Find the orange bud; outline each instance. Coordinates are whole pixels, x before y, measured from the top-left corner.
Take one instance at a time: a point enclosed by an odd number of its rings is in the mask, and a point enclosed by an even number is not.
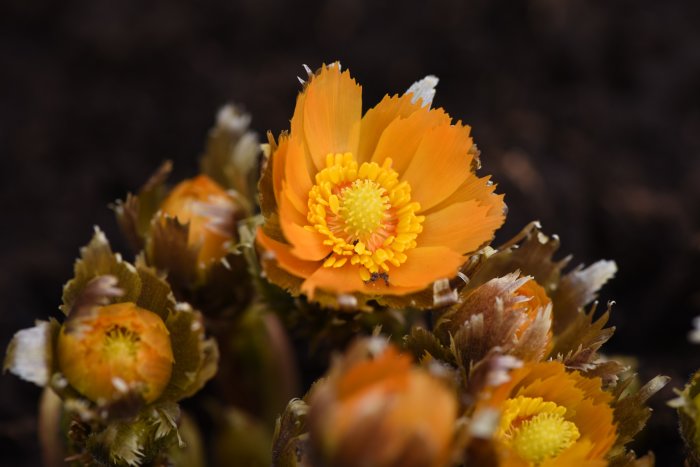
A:
[[[98,307],[91,316],[80,318],[79,324],[71,328],[63,327],[59,335],[57,350],[59,367],[71,385],[89,399],[96,402],[102,400],[108,401],[116,399],[127,389],[138,391],[146,402],[152,402],[160,396],[170,380],[174,360],[169,332],[159,316],[132,303],[126,302]]]
[[[445,465],[450,458],[455,420],[457,415],[457,402],[453,393],[441,382],[422,369],[411,366],[411,358],[390,347],[375,359],[353,362],[347,358],[345,363],[335,367],[329,378],[317,384],[311,394],[310,402],[311,442],[327,464],[336,466],[369,465],[382,467],[393,466],[432,466]]]
[[[229,193],[208,177],[204,175],[200,175],[195,178],[183,181],[174,187],[161,206],[161,211],[166,214],[177,218],[180,223],[189,223],[188,245],[199,248],[198,261],[200,265],[207,265],[224,257],[227,251],[227,243],[235,236],[235,213],[237,209],[236,203]]]
[[[516,336],[520,337],[536,319],[539,311],[545,309],[553,303],[546,293],[543,287],[533,279],[531,279],[518,288],[514,293],[526,299],[522,311],[527,317],[526,322],[521,325],[516,332]],[[550,328],[549,335],[549,340],[551,344],[552,333]]]

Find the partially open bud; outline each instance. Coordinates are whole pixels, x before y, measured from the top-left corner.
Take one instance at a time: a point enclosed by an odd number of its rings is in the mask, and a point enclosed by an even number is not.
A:
[[[116,201],[115,212],[122,231],[136,251],[143,251],[143,258],[146,264],[166,274],[169,283],[177,299],[188,302],[212,314],[231,313],[244,309],[250,301],[251,290],[245,258],[235,248],[239,243],[238,222],[250,215],[249,203],[233,190],[223,187],[206,174],[182,181],[171,189],[166,186],[166,180],[172,168],[171,164],[165,163],[143,187],[136,196],[129,194],[125,201]]]
[[[310,439],[317,456],[325,465],[342,466],[370,465],[379,467],[396,466],[441,466],[449,463],[451,452],[457,408],[456,396],[441,382],[424,370],[413,366],[410,356],[399,353],[394,347],[388,347],[373,358],[368,356],[377,341],[361,341],[353,347],[344,359],[336,362],[328,378],[320,382],[313,388],[309,401]]]
[[[238,210],[236,203],[232,196],[215,182],[205,175],[200,175],[194,178],[184,181],[175,186],[161,205],[161,212],[175,218],[182,224],[189,224],[188,245],[198,250],[197,258],[199,267],[205,267],[213,262],[220,260],[227,254],[230,241],[234,238],[236,231],[236,214]]]
[[[512,354],[526,360],[539,360],[546,355],[551,347],[552,337],[551,326],[552,320],[551,315],[552,303],[542,287],[529,276],[520,276],[516,272],[491,280],[467,292],[459,303],[450,308],[441,318],[436,325],[436,333],[446,345],[453,339],[461,354],[467,360],[476,361],[484,357],[488,350],[497,346],[505,353]]]
[[[174,361],[169,332],[159,315],[127,302],[98,307],[91,316],[81,319],[77,326],[62,328],[57,345],[59,367],[71,385],[89,399],[96,402],[114,400],[130,390],[140,394],[146,402],[151,402],[159,397],[169,382]]]

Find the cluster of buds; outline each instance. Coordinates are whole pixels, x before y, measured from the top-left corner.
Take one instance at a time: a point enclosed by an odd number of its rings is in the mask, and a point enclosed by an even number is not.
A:
[[[202,315],[187,304],[175,301],[169,286],[156,271],[139,261],[134,265],[122,260],[120,255],[113,253],[104,234],[97,229],[92,240],[81,252],[81,258],[75,263],[75,277],[64,286],[62,310],[66,316],[62,323],[55,320],[37,322],[35,327],[18,332],[9,346],[4,368],[60,396],[64,404],[53,407],[69,420],[66,445],[52,450],[78,461],[135,464],[154,461],[162,455],[162,446],[182,441],[178,434],[177,425],[181,414],[177,402],[196,393],[217,372],[218,350],[215,340],[206,338]],[[41,417],[50,418],[52,414],[42,412]],[[44,459],[48,463],[55,459]]]
[[[61,458],[85,465],[204,465],[207,452],[218,465],[433,467],[465,465],[542,467],[560,465],[644,466],[653,463],[653,456],[638,457],[627,447],[651,416],[645,401],[667,383],[661,376],[641,386],[630,368],[600,351],[614,331],[606,325],[611,308],[597,314],[597,293],[617,271],[612,260],[567,270],[568,259],[555,260],[559,239],[544,235],[536,222],[499,248],[490,243],[507,216],[504,199],[488,176],[479,175],[480,155],[468,127],[432,105],[437,78],[429,76],[362,113],[362,87],[337,63],[307,73],[288,131],[262,145],[248,128],[251,118],[233,106],[223,107],[208,140],[198,176],[168,186],[171,164],[166,162],[136,194],[114,204],[117,222],[137,257],[132,264],[113,251],[100,229],[84,249],[63,292],[62,320],[43,321],[16,334],[7,351],[5,369],[46,389],[41,408],[42,431],[56,430],[57,436],[42,435],[47,465]],[[692,383],[679,402],[687,439],[697,440],[698,384]],[[190,406],[199,417],[189,417],[178,403],[198,393],[211,378],[214,383]],[[194,419],[207,418],[212,436],[200,437]]]

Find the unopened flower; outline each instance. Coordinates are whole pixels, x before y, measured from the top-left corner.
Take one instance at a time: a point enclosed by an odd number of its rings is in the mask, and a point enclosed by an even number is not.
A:
[[[205,268],[213,262],[220,260],[226,255],[236,234],[236,214],[239,209],[235,199],[218,184],[205,175],[198,176],[181,182],[172,189],[161,205],[161,214],[177,219],[180,224],[189,225],[187,242],[190,247],[197,251],[197,259],[199,267]]]
[[[613,417],[612,395],[602,390],[600,378],[587,378],[575,371],[569,373],[560,362],[531,363],[511,372],[509,381],[496,388],[490,397],[477,406],[476,411],[497,409],[500,413],[500,421],[493,434],[501,466],[540,467],[566,465],[607,466],[607,457],[617,438],[617,426]]]
[[[484,357],[489,350],[498,346],[504,354],[512,354],[526,360],[536,361],[542,359],[551,347],[552,304],[544,290],[532,277],[512,273],[501,277],[492,279],[476,288],[467,290],[461,300],[446,311],[436,325],[437,333],[445,345],[449,345],[452,340],[469,368],[469,361],[474,362]]]
[[[495,194],[488,177],[478,178],[474,171],[479,165],[469,126],[453,122],[442,109],[429,109],[428,93],[413,93],[385,98],[362,116],[361,87],[337,64],[322,67],[310,80],[298,98],[289,134],[283,133],[276,144],[272,143],[271,152],[261,183],[261,202],[266,224],[258,231],[258,242],[272,263],[264,262],[269,279],[297,293],[301,291],[311,298],[318,289],[331,293],[360,293],[368,295],[403,295],[422,290],[438,279],[454,277],[467,256],[491,240],[495,231],[504,221],[504,197]]]
[[[314,385],[309,401],[310,440],[323,465],[346,466],[370,465],[379,467],[396,466],[444,466],[450,461],[457,409],[456,396],[444,384],[424,370],[413,366],[410,356],[399,353],[394,347],[388,347],[373,358],[368,359],[364,341],[354,346],[344,360],[336,362],[328,378]]]
[[[136,388],[146,402],[152,402],[160,396],[170,379],[174,359],[168,330],[159,316],[132,303],[117,303],[97,308],[91,316],[81,320],[80,325],[67,329],[64,325],[58,339],[57,350],[59,367],[70,384],[89,399],[96,402],[116,399],[132,388]]]
[[[249,215],[249,203],[233,190],[227,189],[205,174],[181,182],[170,189],[165,184],[172,166],[166,162],[151,178],[136,196],[129,194],[125,201],[117,201],[115,211],[121,229],[136,251],[142,251],[145,263],[165,273],[177,299],[189,302],[213,314],[245,309],[250,299],[251,289],[244,257],[233,251],[239,242],[237,223]]]

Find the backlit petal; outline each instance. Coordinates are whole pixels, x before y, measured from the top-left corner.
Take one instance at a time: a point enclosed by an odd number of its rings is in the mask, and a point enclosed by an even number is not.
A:
[[[502,225],[504,218],[502,214],[494,215],[488,215],[492,207],[480,205],[474,200],[454,204],[439,211],[427,215],[423,225],[423,231],[420,235],[418,240],[421,246],[445,246],[463,254],[473,252],[486,242],[491,240],[495,231]]]
[[[470,176],[472,157],[468,152],[473,143],[469,133],[468,127],[443,125],[432,129],[426,133],[408,167],[403,175],[403,179],[411,185],[413,199],[419,202],[423,211],[428,210],[455,192]]]
[[[362,101],[361,100],[361,88],[350,76],[348,71],[341,72],[337,65],[331,65],[322,68],[320,73],[312,78],[305,90],[303,121],[305,139],[315,165],[319,170],[325,166],[326,154],[333,153],[357,152],[359,139]]]

